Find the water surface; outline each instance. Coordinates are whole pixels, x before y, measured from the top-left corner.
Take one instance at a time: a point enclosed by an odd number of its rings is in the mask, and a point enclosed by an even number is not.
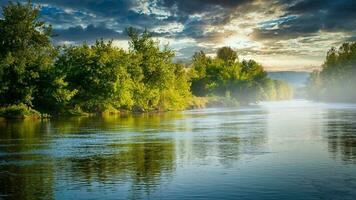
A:
[[[356,105],[348,104],[327,104],[302,101],[290,101],[288,102],[271,102],[247,107],[210,109],[119,117],[100,117],[61,119],[45,121],[0,121],[0,199],[163,199],[348,199],[356,199]]]

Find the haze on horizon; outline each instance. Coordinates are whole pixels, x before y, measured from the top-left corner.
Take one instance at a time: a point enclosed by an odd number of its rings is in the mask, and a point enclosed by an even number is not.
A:
[[[128,48],[125,28],[131,26],[142,30],[146,28],[159,40],[164,44],[169,44],[176,52],[176,60],[186,61],[190,59],[194,52],[202,50],[208,54],[214,54],[219,47],[229,46],[238,51],[240,58],[252,58],[265,66],[266,70],[273,71],[311,71],[321,65],[328,49],[333,46],[338,46],[345,42],[356,40],[356,1],[352,0],[227,0],[223,1],[207,0],[117,0],[82,0],[78,1],[68,0],[35,0],[31,2],[41,6],[40,18],[52,24],[57,35],[54,39],[55,44],[78,44],[84,41],[91,43],[98,39],[113,39],[115,44],[123,48]],[[9,0],[0,0],[0,5],[5,5]]]

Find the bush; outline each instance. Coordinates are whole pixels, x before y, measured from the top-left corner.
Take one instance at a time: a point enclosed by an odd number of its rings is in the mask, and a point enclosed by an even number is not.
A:
[[[3,117],[9,119],[20,119],[33,118],[37,118],[35,119],[41,118],[41,113],[29,107],[24,104],[19,104],[17,105],[13,105],[1,108],[0,109],[0,117]]]
[[[200,97],[192,96],[190,99],[190,100],[188,104],[188,108],[191,109],[198,109],[205,108],[208,102],[208,98],[206,97]]]

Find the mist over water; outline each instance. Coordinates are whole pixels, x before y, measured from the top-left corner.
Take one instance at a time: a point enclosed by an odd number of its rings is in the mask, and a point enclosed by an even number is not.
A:
[[[264,103],[237,108],[216,108],[155,114],[135,115],[123,117],[107,117],[75,118],[62,120],[34,121],[0,121],[0,199],[187,199],[191,198],[212,199],[354,199],[356,195],[356,104],[339,104],[317,103],[306,101],[284,101]]]

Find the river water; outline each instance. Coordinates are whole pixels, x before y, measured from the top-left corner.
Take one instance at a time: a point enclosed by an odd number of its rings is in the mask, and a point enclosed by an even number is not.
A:
[[[101,117],[77,118],[42,121],[0,121],[0,199],[169,199],[352,199],[356,199],[356,104],[330,104],[302,101],[271,102],[247,107],[208,109],[117,117]]]

